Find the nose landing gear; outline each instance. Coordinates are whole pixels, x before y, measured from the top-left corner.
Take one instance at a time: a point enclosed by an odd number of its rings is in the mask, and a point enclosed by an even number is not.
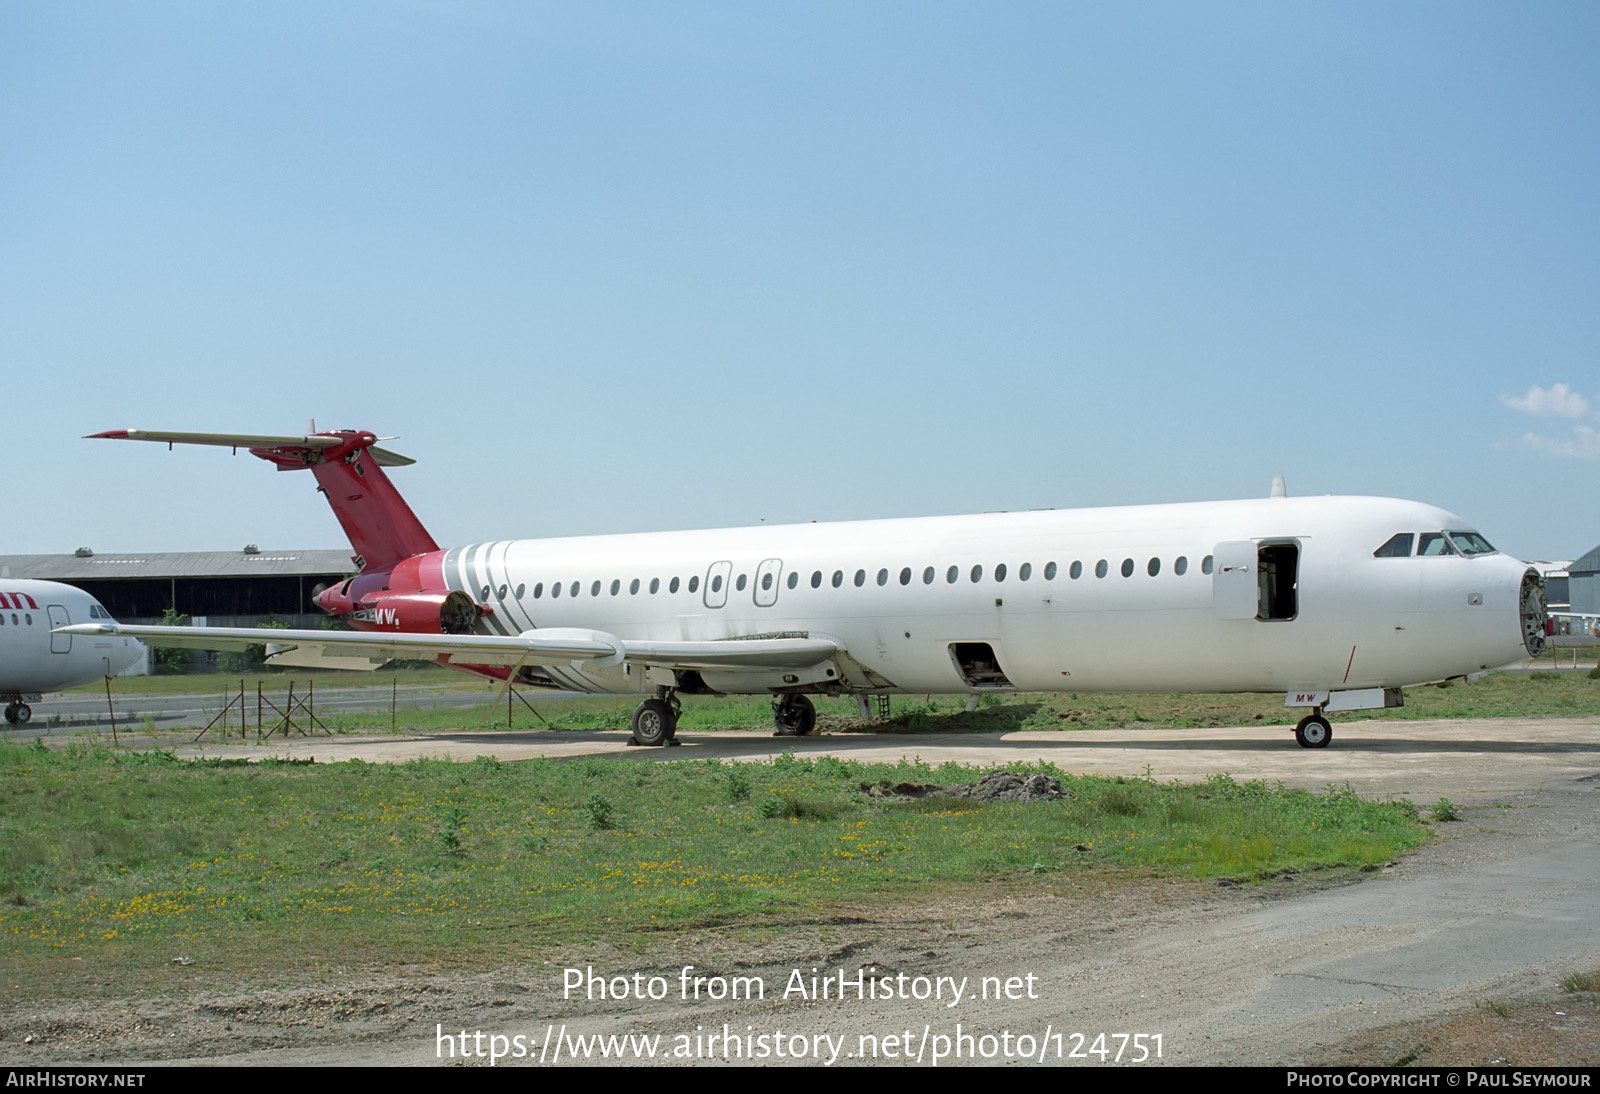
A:
[[[1324,748],[1331,742],[1333,734],[1331,724],[1321,712],[1317,710],[1303,718],[1297,725],[1294,732],[1298,744],[1305,748]]]
[[[31,707],[20,700],[14,700],[6,706],[5,713],[6,722],[13,725],[26,724],[31,720]]]

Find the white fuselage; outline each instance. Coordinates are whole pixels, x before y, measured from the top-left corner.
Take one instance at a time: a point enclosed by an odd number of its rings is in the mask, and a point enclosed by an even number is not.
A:
[[[112,616],[89,594],[75,587],[54,582],[0,578],[0,698],[35,698],[41,694],[76,687],[122,672],[144,656],[144,646],[135,638],[112,635],[89,636],[51,633],[56,627],[110,620]]]
[[[1518,603],[1527,566],[1498,552],[1436,557],[1373,557],[1393,535],[1470,528],[1461,518],[1429,505],[1384,498],[1306,497],[484,543],[443,552],[443,580],[489,608],[478,633],[514,635],[549,628],[593,628],[628,640],[685,641],[804,635],[836,639],[860,670],[846,673],[850,690],[944,693],[991,689],[1264,691],[1396,687],[1476,672],[1526,656]],[[552,683],[586,691],[643,691],[642,682],[576,665],[551,669]],[[738,676],[706,676],[715,690],[742,690]]]

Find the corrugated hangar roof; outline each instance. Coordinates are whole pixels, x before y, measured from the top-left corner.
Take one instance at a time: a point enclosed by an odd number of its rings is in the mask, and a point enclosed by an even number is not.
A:
[[[135,579],[220,578],[275,576],[314,576],[351,573],[354,567],[349,550],[262,549],[252,554],[241,551],[217,552],[169,552],[48,555],[0,555],[0,571],[14,578],[62,581]]]

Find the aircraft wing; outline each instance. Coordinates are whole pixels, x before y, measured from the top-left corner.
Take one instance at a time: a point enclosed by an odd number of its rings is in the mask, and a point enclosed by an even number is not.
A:
[[[299,654],[285,661],[343,662],[345,667],[375,667],[393,659],[435,660],[442,657],[455,664],[517,666],[559,665],[570,662],[594,662],[604,667],[625,662],[662,667],[723,670],[800,668],[819,664],[841,651],[834,641],[818,638],[767,638],[677,642],[625,640],[604,632],[573,628],[547,628],[513,636],[460,635],[259,628],[182,627],[104,622],[57,627],[59,634],[134,636],[157,646],[235,651],[261,645],[277,648],[272,655]]]

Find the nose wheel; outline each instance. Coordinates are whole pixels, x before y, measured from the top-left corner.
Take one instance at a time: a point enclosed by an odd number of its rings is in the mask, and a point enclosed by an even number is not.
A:
[[[12,725],[27,724],[31,719],[31,707],[27,704],[20,701],[15,701],[6,706],[5,716],[7,723]]]
[[[1331,742],[1333,734],[1331,724],[1320,712],[1308,715],[1299,722],[1295,729],[1295,737],[1300,746],[1306,748],[1324,748]]]

